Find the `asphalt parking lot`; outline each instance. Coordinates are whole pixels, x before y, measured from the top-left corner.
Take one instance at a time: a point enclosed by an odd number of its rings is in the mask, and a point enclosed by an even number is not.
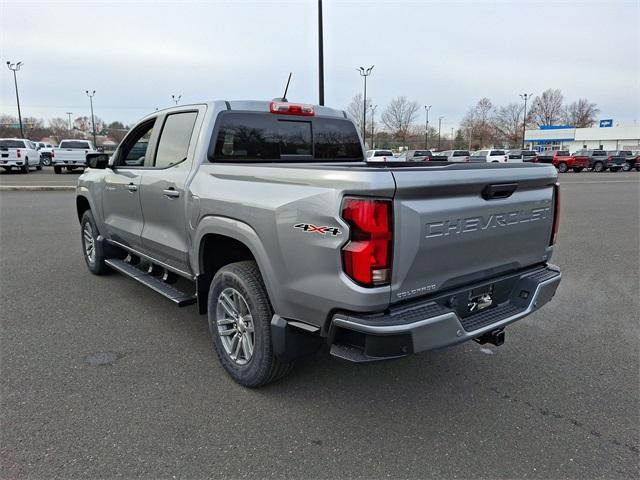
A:
[[[78,178],[82,172],[82,170],[64,171],[60,174],[55,174],[52,167],[44,167],[41,171],[32,170],[29,174],[24,174],[14,169],[10,171],[0,170],[0,187],[8,188],[18,186],[33,186],[35,187],[50,186],[58,187],[63,186],[75,186]]]
[[[639,245],[640,172],[562,174],[562,212],[559,243],[552,261],[562,266],[564,279],[554,300],[542,310],[507,329],[506,343],[498,348],[472,343],[387,363],[358,367],[335,360],[324,351],[300,363],[293,373],[281,381],[259,390],[245,390],[227,377],[211,351],[205,318],[197,315],[195,306],[179,309],[150,290],[118,274],[98,278],[88,273],[82,258],[73,192],[0,192],[1,406],[0,478],[204,478],[288,478],[638,478],[640,438]],[[0,186],[19,177],[32,181],[49,175],[45,173],[1,175]],[[48,176],[76,182],[77,174],[52,175]],[[111,359],[108,366],[91,360]]]

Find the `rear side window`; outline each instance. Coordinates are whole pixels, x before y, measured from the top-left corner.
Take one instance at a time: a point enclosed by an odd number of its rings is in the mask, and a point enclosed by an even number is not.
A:
[[[59,148],[81,149],[90,149],[89,143],[84,141],[63,141],[62,143],[61,141]]]
[[[160,168],[166,168],[186,160],[191,137],[197,116],[197,112],[185,112],[168,115],[165,120],[158,144],[155,160],[155,167]]]
[[[0,140],[0,147],[9,148],[25,148],[24,143],[23,141],[15,140]]]
[[[362,160],[363,154],[359,138],[354,125],[348,120],[324,118],[283,118],[279,115],[258,113],[239,113],[234,112],[221,115],[213,152],[208,153],[210,161],[272,161],[277,160],[290,161],[335,160]]]

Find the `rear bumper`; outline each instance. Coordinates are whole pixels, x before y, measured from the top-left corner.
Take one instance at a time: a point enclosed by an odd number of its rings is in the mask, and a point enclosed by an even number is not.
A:
[[[85,167],[87,166],[86,162],[82,161],[66,161],[56,160],[54,157],[52,160],[52,165],[57,166],[62,166],[81,167]]]
[[[411,354],[458,344],[500,329],[530,314],[552,299],[561,280],[560,270],[552,264],[499,279],[510,283],[511,289],[506,301],[464,317],[459,314],[455,307],[448,307],[446,298],[453,298],[458,294],[462,298],[479,285],[473,285],[427,301],[415,302],[392,309],[386,313],[365,315],[361,314],[337,313],[332,318],[330,334],[332,355],[351,361],[359,363],[402,357]]]
[[[21,166],[25,165],[23,160],[18,161],[16,160],[11,160],[1,159],[0,162],[0,166],[7,167],[12,167]]]

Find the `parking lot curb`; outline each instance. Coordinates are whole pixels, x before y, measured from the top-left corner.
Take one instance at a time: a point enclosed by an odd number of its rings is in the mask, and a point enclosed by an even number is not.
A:
[[[76,189],[76,186],[44,185],[38,186],[30,185],[32,186],[18,185],[0,185],[0,191],[72,191]]]

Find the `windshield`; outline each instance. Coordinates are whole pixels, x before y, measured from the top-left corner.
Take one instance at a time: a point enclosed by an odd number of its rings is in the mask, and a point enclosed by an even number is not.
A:
[[[272,114],[231,112],[221,114],[217,134],[210,150],[209,161],[271,161],[275,160],[292,161],[337,160],[362,161],[363,155],[359,138],[354,125],[348,120],[329,118],[308,117],[300,119]]]
[[[24,148],[25,146],[23,141],[17,140],[0,140],[0,147],[11,148]]]
[[[504,156],[505,154],[506,153],[502,150],[494,150],[489,154],[492,156]]]

